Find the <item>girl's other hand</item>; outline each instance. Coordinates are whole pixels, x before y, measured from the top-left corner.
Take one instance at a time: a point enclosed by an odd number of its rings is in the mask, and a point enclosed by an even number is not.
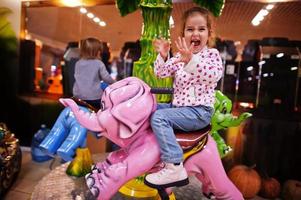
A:
[[[179,59],[175,61],[175,63],[182,62],[184,62],[186,64],[191,60],[193,53],[192,48],[193,50],[193,43],[188,47],[184,38],[178,37],[178,41],[175,41],[175,43],[179,51],[180,55],[181,55]]]
[[[160,53],[161,57],[165,60],[167,59],[169,51],[170,51],[170,42],[168,40],[160,39],[157,39],[153,40],[153,45],[155,50],[159,53]]]

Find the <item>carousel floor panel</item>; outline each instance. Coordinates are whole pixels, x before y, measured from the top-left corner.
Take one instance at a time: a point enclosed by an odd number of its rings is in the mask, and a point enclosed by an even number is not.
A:
[[[69,163],[61,164],[58,159],[53,163],[49,161],[42,163],[37,163],[31,160],[30,152],[26,151],[23,151],[22,166],[21,171],[18,178],[4,198],[4,200],[43,200],[56,199],[62,200],[67,199],[74,200],[72,199],[80,200],[94,200],[94,199],[88,190],[85,183],[84,178],[72,178],[64,173]],[[201,185],[194,177],[190,177],[190,184],[186,186],[173,189],[177,200],[206,200],[207,198],[202,195]],[[154,198],[136,198],[125,196],[118,192],[111,200],[149,200]],[[95,161],[104,159],[107,154],[98,154],[92,156]],[[265,200],[265,199],[257,196],[251,200]]]

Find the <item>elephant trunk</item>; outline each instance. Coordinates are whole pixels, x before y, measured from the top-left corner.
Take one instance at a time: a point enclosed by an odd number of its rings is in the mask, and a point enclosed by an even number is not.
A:
[[[65,106],[69,106],[78,122],[84,127],[88,129],[89,130],[97,132],[101,132],[104,130],[103,128],[98,122],[97,116],[95,112],[86,112],[80,109],[80,107],[71,99],[60,99],[60,102]],[[100,112],[102,111],[97,111]]]

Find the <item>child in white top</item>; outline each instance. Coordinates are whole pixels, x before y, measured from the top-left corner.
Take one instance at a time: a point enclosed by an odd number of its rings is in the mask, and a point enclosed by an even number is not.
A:
[[[220,78],[222,77],[223,69],[222,61],[218,51],[212,48],[208,48],[209,40],[212,35],[212,22],[209,11],[203,8],[195,7],[185,11],[183,18],[183,28],[182,36],[176,41],[176,45],[179,51],[173,58],[168,59],[168,53],[170,49],[170,43],[162,39],[158,39],[153,42],[154,47],[159,54],[155,63],[155,73],[159,78],[173,77],[174,81],[173,85],[174,91],[172,104],[158,104],[158,109],[152,116],[151,121],[151,125],[159,144],[161,152],[161,160],[165,163],[165,167],[161,171],[147,175],[144,182],[151,187],[165,187],[180,186],[188,184],[188,178],[187,173],[183,166],[183,152],[176,140],[174,133],[174,129],[178,129],[186,131],[194,131],[205,127],[210,124],[215,98],[215,88]]]

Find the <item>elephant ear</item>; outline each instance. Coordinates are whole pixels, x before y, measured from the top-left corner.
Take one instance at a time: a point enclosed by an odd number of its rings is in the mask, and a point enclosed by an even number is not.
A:
[[[137,78],[133,77],[129,77],[120,81],[109,86],[109,90],[106,89],[106,99],[109,100],[111,105],[108,108],[115,119],[118,120],[119,128],[119,138],[126,139],[131,137],[143,129],[149,127],[149,118],[155,109],[155,98],[150,92],[150,87],[141,80]]]
[[[193,2],[202,7],[206,8],[216,17],[220,16],[224,7],[225,1],[226,0],[193,0]]]
[[[116,5],[121,15],[122,16],[126,16],[126,15],[135,11],[139,8],[140,2],[142,0],[117,0],[116,3]]]

